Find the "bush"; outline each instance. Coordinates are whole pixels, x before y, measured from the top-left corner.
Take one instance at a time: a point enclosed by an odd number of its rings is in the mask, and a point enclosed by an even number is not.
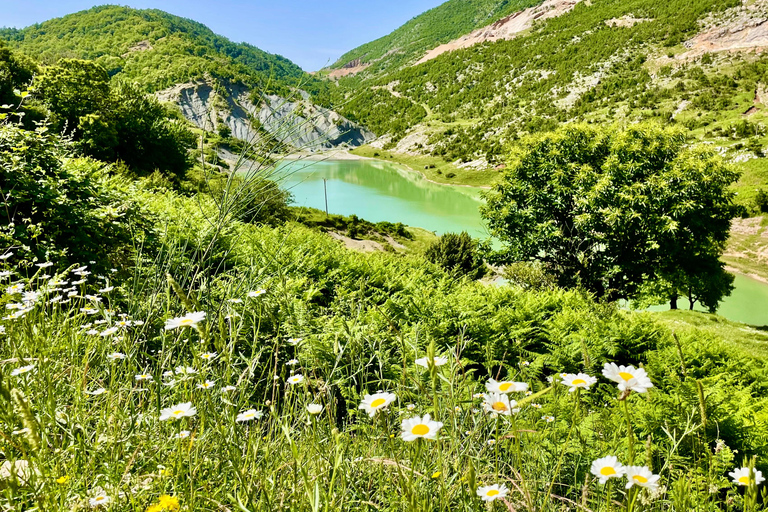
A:
[[[767,194],[763,188],[759,189],[755,198],[755,203],[757,207],[761,213],[768,213],[768,192]]]
[[[439,265],[445,269],[473,279],[477,279],[485,275],[486,267],[479,254],[477,241],[473,240],[468,233],[463,232],[459,234],[447,233],[443,235],[427,249],[425,256],[428,260]]]
[[[0,129],[0,187],[5,194],[3,207],[0,211],[0,245],[6,250],[13,249],[17,256],[29,263],[36,261],[51,261],[60,267],[97,260],[100,266],[114,263],[120,252],[130,251],[133,244],[142,239],[140,231],[149,224],[139,206],[130,197],[129,186],[119,178],[110,178],[106,165],[93,160],[72,158],[72,147],[44,127],[34,131],[27,131],[12,125],[2,125]],[[138,233],[132,232],[136,224],[142,225]]]

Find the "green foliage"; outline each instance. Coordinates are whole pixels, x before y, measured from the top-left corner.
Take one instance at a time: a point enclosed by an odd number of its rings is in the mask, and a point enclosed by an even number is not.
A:
[[[402,223],[392,223],[386,221],[375,223],[359,218],[355,215],[349,216],[334,214],[327,215],[322,211],[316,209],[304,207],[297,207],[292,209],[296,221],[308,227],[345,232],[352,238],[376,238],[382,235],[387,235],[403,239],[412,240],[413,236]]]
[[[485,159],[494,164],[502,161],[504,144],[526,134],[546,132],[569,120],[610,121],[623,117],[630,121],[650,119],[673,124],[672,113],[684,99],[693,104],[692,109],[712,109],[721,116],[736,106],[732,96],[745,91],[755,92],[755,83],[764,76],[765,60],[755,67],[748,58],[725,71],[703,72],[699,63],[679,66],[680,78],[659,81],[652,73],[653,64],[646,62],[659,48],[675,45],[697,33],[700,20],[740,4],[737,0],[705,0],[701,2],[637,0],[605,0],[589,4],[582,2],[567,14],[535,24],[532,29],[509,41],[499,41],[450,52],[419,65],[410,65],[436,43],[428,37],[412,45],[390,43],[391,39],[378,40],[345,56],[337,64],[368,53],[372,56],[398,49],[359,75],[340,79],[334,102],[343,115],[354,109],[358,122],[377,124],[376,134],[400,134],[422,121],[414,118],[405,123],[398,115],[389,122],[398,126],[390,127],[379,111],[396,111],[395,102],[409,101],[429,111],[429,120],[451,125],[448,130],[440,129],[433,154],[451,161]],[[605,20],[637,16],[650,20],[627,27],[610,27]],[[472,9],[480,4],[473,2],[448,2],[433,11],[437,16],[444,9]],[[428,25],[426,14],[399,30],[414,34]],[[712,121],[695,117],[680,120],[692,129],[701,128]],[[488,8],[513,9],[524,6],[496,2]],[[385,92],[389,86],[398,96],[373,95],[373,91]],[[584,87],[582,79],[594,78],[597,85]],[[464,14],[464,23],[474,25],[475,17]],[[470,32],[465,25],[456,37]],[[686,70],[700,70],[690,76]]]
[[[380,68],[395,67],[419,58],[428,50],[466,34],[476,29],[490,24],[512,13],[541,3],[541,0],[448,0],[442,4],[414,18],[390,34],[374,41],[363,45],[343,55],[332,67],[338,68],[356,59],[361,59],[363,63],[375,63],[374,73]]]
[[[459,234],[447,233],[443,235],[428,248],[425,253],[426,259],[459,276],[466,276],[471,279],[478,279],[485,274],[486,268],[479,251],[478,242],[467,233],[463,232]]]
[[[148,174],[158,169],[176,179],[183,175],[189,165],[187,151],[194,143],[194,138],[184,123],[177,121],[174,114],[169,111],[155,98],[147,94],[136,85],[110,79],[105,69],[92,62],[65,58],[56,65],[45,68],[42,74],[35,79],[36,98],[51,112],[55,128],[73,137],[84,154],[108,161],[122,161],[139,174]]]
[[[106,5],[51,20],[20,30],[7,30],[0,34],[22,52],[50,65],[65,57],[92,60],[103,66],[112,76],[120,74],[130,83],[138,83],[150,90],[158,90],[210,74],[214,77],[244,82],[270,92],[277,92],[288,85],[311,80],[294,64],[283,57],[267,53],[247,44],[237,44],[215,34],[202,24],[154,9],[138,10],[120,6]]]
[[[4,43],[0,41],[0,104],[18,104],[19,100],[16,91],[21,89],[29,83],[37,70],[37,65],[30,59],[13,52]]]
[[[718,261],[729,235],[730,221],[742,211],[733,203],[734,195],[728,188],[738,175],[710,150],[688,147],[681,132],[650,125],[638,125],[623,131],[610,128],[601,129],[582,125],[567,125],[554,133],[528,138],[513,155],[500,183],[487,196],[487,205],[480,208],[493,234],[508,245],[502,258],[508,261],[539,261],[556,275],[561,286],[582,286],[602,297],[625,298],[634,296],[643,283],[661,278],[681,287],[687,286],[700,290],[695,295],[709,306],[716,303],[729,288]],[[701,271],[710,260],[713,271]],[[708,281],[713,287],[701,290]]]
[[[626,502],[632,494],[597,486],[589,475],[590,461],[612,453],[626,463],[634,445],[635,463],[650,466],[663,483],[656,500],[643,493],[643,510],[662,512],[672,503],[714,512],[727,500],[740,507],[744,499],[725,477],[742,456],[763,455],[768,447],[768,377],[763,352],[684,325],[693,317],[708,325],[723,320],[689,312],[670,318],[678,338],[652,314],[626,311],[579,291],[495,286],[460,278],[419,256],[352,253],[318,230],[293,223],[271,226],[242,221],[237,206],[250,189],[233,179],[221,195],[185,195],[141,181],[128,187],[134,209],[108,224],[72,223],[102,245],[95,269],[115,264],[119,271],[107,276],[77,275],[79,291],[64,299],[63,290],[36,276],[27,279],[25,252],[0,261],[17,285],[41,295],[25,296],[28,309],[0,320],[5,343],[0,345],[0,421],[16,434],[0,438],[0,450],[7,461],[26,460],[33,469],[29,485],[0,486],[0,507],[57,509],[82,505],[104,489],[116,508],[145,508],[170,491],[190,510],[273,510],[281,501],[292,510],[359,510],[375,502],[380,509],[488,510],[475,494],[476,486],[514,479],[529,492],[511,491],[508,500],[518,510],[555,510],[566,500],[600,512],[609,510],[604,497]],[[87,216],[104,201],[126,183],[96,172],[93,161],[69,161],[65,144],[43,130],[31,134],[6,125],[3,168],[11,167],[16,190],[29,190],[22,205],[34,214],[52,211],[62,227],[71,216]],[[565,371],[584,371],[597,376],[606,361],[645,366],[655,386],[647,394],[625,397],[631,419],[629,436],[615,384],[602,378],[589,392],[571,393],[546,381]],[[513,416],[494,417],[475,410],[489,377],[527,382],[536,396],[515,395],[520,411]],[[445,424],[437,441],[411,445],[397,438],[401,419],[428,412]],[[357,408],[363,396],[378,389],[395,392],[399,400],[372,420]],[[194,308],[208,313],[199,329],[167,330],[166,321]],[[109,243],[110,231],[128,221],[130,213],[142,221],[131,224],[135,253]],[[172,424],[158,420],[162,408],[191,401],[197,414]],[[69,234],[47,239],[59,255],[88,241]],[[415,366],[415,359],[434,353],[448,357],[449,363],[433,371]],[[743,338],[764,346],[766,335],[729,324]],[[235,421],[239,411],[261,410],[265,417],[246,424]],[[310,402],[324,405],[323,414],[310,418],[305,411]],[[69,163],[90,168],[90,180],[80,179]],[[1,298],[7,305],[20,299],[11,289]],[[298,373],[305,379],[294,387],[285,381]],[[69,476],[42,494],[38,488]],[[349,227],[364,225],[360,219],[348,218]],[[174,439],[188,429],[188,439]],[[125,358],[109,360],[114,351]],[[54,279],[70,279],[61,271]]]
[[[72,158],[72,147],[45,128],[27,131],[13,125],[0,125],[0,187],[4,192],[3,207],[0,211],[0,239],[5,251],[15,252],[15,259],[26,266],[38,262],[51,261],[60,268],[76,263],[97,261],[100,269],[117,263],[130,255],[133,244],[143,242],[148,235],[141,234],[151,221],[131,197],[130,185],[120,180],[109,177],[108,168],[103,164],[92,160]]]

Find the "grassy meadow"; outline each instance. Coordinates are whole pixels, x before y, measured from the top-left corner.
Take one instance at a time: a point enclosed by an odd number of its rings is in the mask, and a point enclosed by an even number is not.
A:
[[[768,441],[765,356],[743,344],[727,343],[720,333],[690,326],[698,317],[661,320],[596,302],[582,292],[493,287],[456,277],[414,255],[349,252],[319,231],[289,222],[272,228],[229,219],[222,205],[203,195],[186,196],[136,183],[132,195],[153,219],[154,247],[136,247],[121,267],[114,260],[62,267],[56,262],[27,262],[9,251],[4,256],[0,407],[0,505],[3,510],[225,511],[324,510],[760,510],[763,500],[760,470]]]

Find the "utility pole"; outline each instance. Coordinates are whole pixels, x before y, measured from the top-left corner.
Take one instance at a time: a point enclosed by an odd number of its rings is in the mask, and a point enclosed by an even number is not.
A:
[[[328,217],[328,207],[327,188],[327,182],[326,178],[323,178],[324,186],[325,203],[325,207],[326,217]]]

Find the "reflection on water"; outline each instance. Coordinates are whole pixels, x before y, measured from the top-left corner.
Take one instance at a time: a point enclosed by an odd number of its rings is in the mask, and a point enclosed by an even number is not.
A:
[[[385,221],[400,222],[413,226],[422,227],[438,233],[466,231],[476,237],[488,237],[478,210],[481,202],[479,189],[441,185],[431,183],[418,174],[385,162],[361,161],[285,162],[278,171],[280,186],[293,193],[295,205],[325,209],[323,179],[327,179],[328,209],[330,213],[352,215],[374,222]]]

